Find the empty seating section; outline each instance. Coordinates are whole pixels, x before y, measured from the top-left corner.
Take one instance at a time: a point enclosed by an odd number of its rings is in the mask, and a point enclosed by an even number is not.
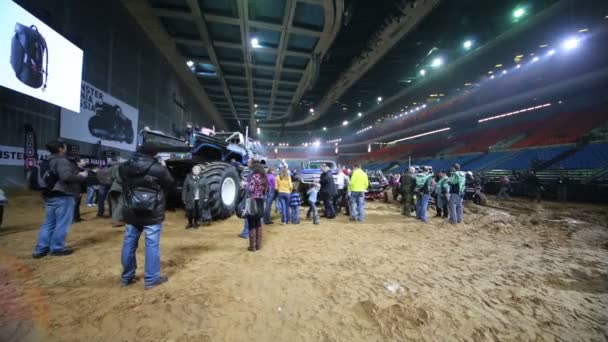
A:
[[[576,153],[554,164],[551,168],[578,169],[595,169],[608,168],[608,143],[594,143],[589,145],[588,145]]]
[[[608,110],[595,109],[597,110],[578,111],[565,113],[542,120],[530,132],[526,138],[519,141],[512,146],[512,148],[521,148],[537,146],[556,145],[561,144],[574,143],[580,137],[607,120],[608,120]]]
[[[567,151],[572,150],[575,146],[570,145],[566,146],[559,146],[535,148],[517,151],[515,153],[511,158],[498,163],[492,167],[493,169],[516,170],[532,169],[534,163],[538,166],[543,163],[548,161]]]

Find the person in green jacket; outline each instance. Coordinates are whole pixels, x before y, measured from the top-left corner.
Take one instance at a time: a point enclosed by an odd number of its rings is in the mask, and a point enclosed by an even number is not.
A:
[[[350,194],[351,204],[351,216],[350,221],[356,221],[363,222],[365,216],[365,212],[364,208],[365,204],[365,193],[368,189],[369,185],[368,175],[362,170],[361,171],[361,166],[357,164],[354,168],[350,181],[348,188]]]
[[[202,169],[200,165],[195,165],[192,169],[192,173],[188,174],[183,184],[182,193],[182,200],[185,206],[188,222],[185,229],[195,228],[199,228],[199,221],[206,225],[210,224],[210,215],[204,215],[208,209],[209,193],[207,183],[205,179],[201,177]]]
[[[423,222],[426,223],[428,222],[428,205],[430,198],[430,194],[432,179],[432,172],[430,171],[430,167],[423,167],[421,172],[416,175],[416,192],[418,200],[416,204],[416,217]]]
[[[466,182],[464,172],[460,171],[460,165],[456,163],[451,166],[451,175],[448,181],[449,189],[449,222],[452,224],[458,224],[462,222],[463,214],[463,200]]]

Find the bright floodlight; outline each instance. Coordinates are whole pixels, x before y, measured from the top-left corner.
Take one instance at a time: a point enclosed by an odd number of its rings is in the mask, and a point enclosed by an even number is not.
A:
[[[251,42],[251,46],[254,48],[259,48],[262,46],[259,43],[259,42],[258,38],[252,38],[250,42]]]
[[[534,57],[532,60],[532,62],[536,62],[540,59],[538,57]]]
[[[310,108],[309,111],[310,113],[314,113],[315,112],[314,108]]]
[[[358,112],[357,116],[358,114],[358,117],[360,117],[362,116],[362,112]]]
[[[521,64],[517,64],[516,67],[517,69],[521,68]]]
[[[496,77],[493,75],[491,75],[490,78],[493,79]]]
[[[467,40],[463,43],[463,47],[467,50],[470,49],[473,45],[473,41],[469,40]]]
[[[579,39],[573,37],[566,40],[562,43],[563,48],[567,50],[569,50],[573,49],[577,47],[579,43]]]
[[[194,63],[194,62],[190,60],[189,59],[186,63],[189,68],[193,67]]]
[[[425,69],[421,69],[420,71],[420,75],[423,76],[427,75],[426,74],[426,70]]]
[[[378,97],[377,98],[377,102],[382,102],[383,98],[380,96]]]
[[[503,70],[502,73],[503,74],[507,74],[507,70]]]
[[[348,121],[346,120],[344,120],[342,124],[343,126],[347,126],[348,125]]]
[[[555,50],[553,49],[552,49],[548,51],[547,55],[550,56],[554,55],[555,54]]]
[[[258,104],[254,104],[254,108],[258,108]]]
[[[520,7],[520,8],[515,9],[513,12],[513,17],[517,19],[518,19],[524,16],[526,12],[525,9]]]
[[[314,146],[316,147],[320,146],[320,141],[318,140],[314,142]]]
[[[257,129],[257,134],[260,134],[261,131],[259,127]]]
[[[323,131],[327,131],[327,127],[323,127]]]
[[[435,68],[440,67],[444,63],[442,58],[438,57],[432,60],[431,67]]]

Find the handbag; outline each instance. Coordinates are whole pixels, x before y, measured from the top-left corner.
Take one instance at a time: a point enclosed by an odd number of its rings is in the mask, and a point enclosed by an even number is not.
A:
[[[258,201],[255,200],[257,199],[247,198],[248,203],[247,206],[247,216],[250,217],[262,217],[264,209],[262,205],[261,208],[258,204]]]
[[[248,201],[249,197],[247,193],[241,200],[238,204],[236,210],[236,214],[238,218],[245,219],[247,218],[248,208]]]

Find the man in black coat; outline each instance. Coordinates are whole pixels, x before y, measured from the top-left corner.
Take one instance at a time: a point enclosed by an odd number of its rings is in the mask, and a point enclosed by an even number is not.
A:
[[[319,197],[323,202],[325,210],[324,217],[331,219],[335,218],[336,214],[335,208],[333,204],[333,198],[337,193],[335,184],[332,173],[327,164],[322,164],[321,169],[322,173],[320,179],[320,184]]]
[[[169,278],[160,276],[160,252],[159,243],[162,224],[165,218],[166,193],[173,184],[174,180],[165,165],[158,162],[154,157],[157,152],[156,147],[149,143],[144,143],[133,156],[130,160],[120,166],[119,170],[122,182],[124,201],[123,213],[126,229],[121,258],[123,267],[122,278],[122,286],[128,286],[134,283],[136,267],[136,252],[140,235],[145,231],[145,268],[144,277],[146,289],[150,289],[167,281]]]

